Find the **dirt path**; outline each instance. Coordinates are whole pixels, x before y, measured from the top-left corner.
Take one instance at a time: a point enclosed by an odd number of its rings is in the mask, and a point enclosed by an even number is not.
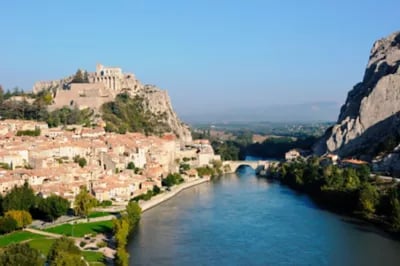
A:
[[[38,234],[46,236],[55,238],[59,238],[63,236],[64,235],[59,234],[51,233],[39,230],[38,230],[31,228],[25,228],[24,231],[26,231],[36,234]]]

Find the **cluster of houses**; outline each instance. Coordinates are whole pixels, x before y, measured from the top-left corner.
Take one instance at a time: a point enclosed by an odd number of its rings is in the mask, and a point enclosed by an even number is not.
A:
[[[368,162],[352,158],[344,159],[340,159],[338,155],[330,153],[327,153],[321,157],[321,165],[339,165],[345,167],[352,167],[356,168],[361,166],[364,165],[368,165]],[[285,153],[285,160],[288,161],[292,161],[300,158],[304,158],[310,155],[310,152],[304,150],[298,149],[292,149]]]
[[[86,186],[99,201],[110,200],[117,202],[126,202],[131,198],[146,192],[156,186],[161,187],[161,182],[168,174],[179,170],[179,163],[185,159],[191,167],[185,178],[197,177],[196,167],[207,165],[220,157],[215,155],[210,143],[200,140],[188,146],[182,147],[179,141],[171,134],[160,137],[148,136],[138,133],[117,134],[113,133],[106,133],[103,127],[85,128],[78,126],[70,126],[66,128],[48,128],[47,123],[19,120],[2,120],[0,126],[0,193],[5,194],[15,186],[20,186],[27,180],[34,190],[45,197],[54,194],[67,198],[72,203],[81,186]],[[18,136],[20,131],[36,131],[40,129],[40,136]]]

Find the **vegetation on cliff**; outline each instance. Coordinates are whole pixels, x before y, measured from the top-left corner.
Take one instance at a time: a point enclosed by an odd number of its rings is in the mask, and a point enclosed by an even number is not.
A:
[[[83,71],[80,69],[78,69],[72,79],[71,83],[89,83],[89,80],[87,71]]]
[[[127,132],[141,132],[147,135],[152,134],[160,135],[163,133],[172,131],[170,127],[165,121],[165,114],[155,114],[149,111],[147,107],[148,104],[145,99],[138,96],[131,98],[127,93],[117,95],[114,102],[109,102],[104,104],[101,109],[103,119],[106,123],[106,131],[113,132],[117,132],[123,134]]]
[[[52,96],[51,89],[42,91],[37,94],[29,94],[18,91],[4,93],[0,87],[0,119],[14,119],[33,120],[47,122],[49,127],[55,127],[63,125],[78,124],[87,126],[91,126],[91,121],[94,114],[93,110],[87,109],[80,110],[77,108],[72,108],[65,107],[48,112],[48,107],[52,102]],[[20,135],[30,135],[35,136],[37,132],[20,132]],[[12,100],[10,99],[15,96],[22,96],[26,98],[22,100]]]
[[[306,137],[302,138],[294,139],[290,137],[275,137],[267,139],[261,143],[253,143],[251,139],[247,140],[242,138],[240,138],[233,140],[222,141],[216,140],[212,140],[211,143],[216,154],[221,155],[221,160],[243,160],[247,156],[252,156],[264,158],[270,158],[283,159],[286,152],[294,148],[307,150],[311,149],[312,146],[317,139],[314,137]]]
[[[243,153],[248,155],[265,158],[273,158],[282,159],[285,157],[285,153],[294,148],[299,149],[310,150],[317,138],[311,136],[310,137],[306,137],[295,139],[289,137],[271,138],[267,139],[261,143],[253,143],[245,147]]]

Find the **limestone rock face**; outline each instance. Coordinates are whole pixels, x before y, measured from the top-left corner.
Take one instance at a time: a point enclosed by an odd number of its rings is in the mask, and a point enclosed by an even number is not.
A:
[[[88,73],[88,77],[89,83],[71,83],[73,77],[71,76],[63,79],[51,81],[41,81],[36,83],[33,87],[33,93],[37,93],[43,90],[52,90],[54,99],[53,103],[48,109],[53,110],[65,106],[83,108],[92,108],[96,113],[100,112],[100,108],[103,103],[114,100],[116,95],[123,92],[128,93],[131,97],[138,96],[143,98],[149,111],[158,115],[162,114],[164,120],[169,126],[174,134],[178,137],[182,144],[189,143],[193,140],[188,126],[181,122],[173,109],[168,93],[152,85],[143,85],[140,81],[136,79],[135,75],[130,73],[122,73],[121,68],[110,68],[97,64],[96,72]]]
[[[342,106],[337,123],[332,128],[328,129],[324,137],[315,145],[314,150],[317,154],[322,154],[326,152],[331,152],[336,153],[342,156],[358,156],[368,160],[376,157],[378,152],[382,152],[382,145],[391,137],[396,136],[400,123],[399,113],[400,109],[400,32],[396,32],[386,38],[376,41],[372,48],[367,67],[362,82],[358,83],[349,93],[345,104]]]
[[[150,85],[146,85],[136,92],[136,93],[145,98],[149,104],[148,107],[151,112],[156,114],[160,114],[165,113],[165,120],[172,130],[174,134],[178,136],[183,142],[188,143],[192,142],[192,137],[188,126],[181,122],[177,115],[174,111],[171,102],[170,98],[167,92],[159,89],[157,87]]]

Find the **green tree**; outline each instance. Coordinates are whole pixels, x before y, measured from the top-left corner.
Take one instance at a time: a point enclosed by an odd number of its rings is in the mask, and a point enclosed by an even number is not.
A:
[[[85,158],[83,157],[79,157],[81,156],[77,155],[73,158],[75,163],[79,163],[77,164],[82,168],[87,165],[87,162]]]
[[[4,211],[13,210],[23,210],[28,211],[35,205],[36,201],[36,197],[33,190],[26,181],[23,186],[17,187],[18,186],[13,187],[9,193],[7,193],[3,200],[3,209]]]
[[[15,220],[17,224],[17,228],[23,228],[32,223],[32,218],[30,213],[26,211],[22,210],[10,210],[5,213],[5,217],[10,217]]]
[[[400,203],[398,197],[398,193],[397,188],[393,188],[389,190],[390,210],[390,215],[391,229],[395,232],[400,232]]]
[[[359,208],[362,213],[367,217],[371,217],[371,215],[375,213],[375,209],[377,204],[378,204],[379,198],[379,194],[377,190],[376,186],[374,186],[369,183],[365,182],[360,188],[359,195]]]
[[[180,167],[180,172],[184,172],[190,170],[190,165],[185,163],[181,163],[179,169]]]
[[[0,104],[2,104],[4,100],[4,91],[2,85],[0,85]]]
[[[351,168],[345,168],[343,172],[344,186],[345,189],[350,189],[348,190],[357,189],[360,184],[360,181],[357,175],[357,173],[355,169]]]
[[[179,173],[170,173],[167,177],[162,180],[162,185],[165,186],[170,187],[174,185],[182,183],[184,181],[182,177]]]
[[[153,185],[153,189],[152,192],[153,190],[153,195],[156,195],[160,193],[161,191],[161,190],[156,184],[154,187]]]
[[[15,221],[12,217],[8,216],[9,217],[0,217],[0,234],[4,234],[9,233],[16,230],[17,228],[17,221]]]
[[[134,170],[135,170],[136,167],[135,166],[134,162],[129,162],[127,166],[127,169]]]
[[[117,245],[117,247],[121,247],[125,248],[125,247],[127,243],[127,238],[129,234],[130,224],[127,219],[126,217],[122,217],[119,219],[114,219],[113,222],[113,229]]]
[[[52,93],[48,91],[48,92],[45,93],[42,97],[42,99],[45,105],[49,105],[52,104],[53,100],[53,98]]]
[[[40,266],[44,265],[44,260],[38,250],[31,248],[28,244],[24,243],[22,244],[12,244],[4,248],[0,253],[0,265],[8,265],[29,266]]]
[[[129,264],[129,255],[125,249],[124,247],[121,247],[117,248],[115,263],[117,266],[128,266]]]
[[[68,265],[75,266],[83,266],[87,264],[83,261],[75,259],[81,257],[81,252],[79,248],[75,244],[73,240],[63,236],[63,237],[56,239],[50,248],[47,258],[47,262],[52,266],[70,266]],[[64,264],[65,261],[76,263],[74,264]],[[66,261],[61,257],[67,257]]]
[[[80,192],[76,195],[74,203],[74,208],[76,215],[78,215],[82,217],[87,217],[89,213],[91,208],[95,207],[97,205],[97,201],[87,190],[83,185],[80,189]]]
[[[371,171],[369,166],[367,165],[361,165],[357,170],[358,178],[359,176],[360,181],[364,182],[369,180],[370,179]]]
[[[42,199],[39,200],[38,207],[39,212],[43,215],[45,220],[52,221],[65,214],[69,208],[70,204],[68,200],[59,196],[53,194],[53,195],[50,196],[46,198]]]
[[[63,252],[60,252],[55,258],[49,265],[52,266],[87,266],[86,262],[83,259],[81,255],[71,254]]]
[[[138,203],[134,201],[130,201],[127,206],[126,209],[127,214],[126,218],[128,219],[129,225],[129,231],[132,231],[135,227],[139,221],[141,216],[141,208]]]
[[[391,218],[390,216],[392,230],[396,232],[400,232],[400,203],[398,199],[392,199],[391,204],[392,209],[391,214]]]
[[[82,157],[82,159],[81,157],[78,161],[78,165],[82,168],[86,166],[87,164],[87,163],[86,159]]]
[[[84,74],[83,74],[81,69],[78,69],[76,72],[76,73],[73,78],[72,83],[84,83]]]

